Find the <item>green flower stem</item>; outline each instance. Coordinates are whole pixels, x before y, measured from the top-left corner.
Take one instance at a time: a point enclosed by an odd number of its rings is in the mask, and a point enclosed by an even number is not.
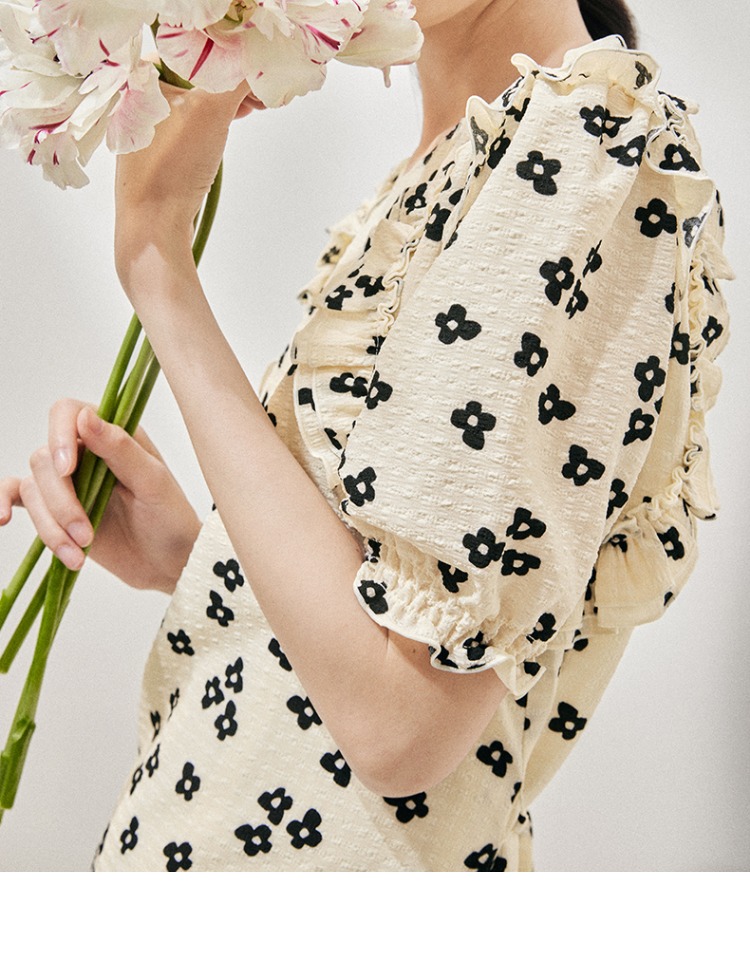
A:
[[[45,549],[45,545],[40,538],[36,537],[10,583],[0,594],[0,629],[3,626],[19,594],[40,557]]]
[[[55,557],[50,568],[50,578],[37,642],[27,678],[22,691],[6,745],[0,756],[0,807],[10,808],[13,804],[30,741],[35,729],[35,715],[45,668],[58,620],[60,590],[65,566]]]
[[[49,570],[44,576],[37,589],[28,607],[16,628],[0,658],[0,673],[7,673],[14,660],[16,655],[28,633],[33,625],[43,605],[49,580]]]

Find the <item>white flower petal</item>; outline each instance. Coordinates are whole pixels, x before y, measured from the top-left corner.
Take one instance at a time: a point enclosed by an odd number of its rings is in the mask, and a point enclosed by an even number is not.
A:
[[[137,70],[132,73],[111,114],[106,136],[108,149],[118,154],[136,151],[148,146],[153,140],[156,125],[168,116],[170,109],[168,103],[159,86],[157,70],[150,64],[143,63]]]
[[[202,30],[186,30],[168,25],[161,25],[156,37],[157,49],[165,64],[180,76],[206,91],[218,93],[235,89],[244,78],[243,57],[245,32],[222,29],[220,25]]]
[[[227,13],[230,7],[231,0],[162,0],[158,3],[160,23],[181,26],[186,29],[200,29],[220,21]]]
[[[390,65],[412,63],[418,59],[423,41],[423,35],[418,25],[412,18],[416,10],[410,0],[370,0],[361,30],[353,38],[337,59],[348,64],[386,68]]]
[[[38,0],[36,9],[41,23],[53,42],[63,68],[68,74],[85,76],[113,51],[122,48],[133,38],[141,34],[144,26],[150,24],[156,18],[157,6],[154,0]]]

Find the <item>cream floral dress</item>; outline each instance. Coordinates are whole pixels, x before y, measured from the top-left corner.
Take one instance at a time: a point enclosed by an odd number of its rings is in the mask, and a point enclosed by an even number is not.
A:
[[[306,315],[279,361],[270,364],[259,391],[280,435],[362,547],[363,562],[352,589],[373,621],[429,645],[433,667],[456,672],[494,669],[511,692],[459,767],[431,791],[407,797],[378,797],[359,783],[310,702],[250,590],[217,511],[209,514],[180,580],[145,666],[139,722],[139,751],[92,864],[94,870],[303,871],[513,871],[533,869],[530,806],[582,735],[636,625],[656,619],[680,592],[696,561],[696,523],[717,511],[703,422],[721,382],[714,360],[727,340],[727,315],[718,282],[732,275],[722,254],[723,216],[715,186],[703,171],[686,103],[659,90],[656,62],[612,36],[570,52],[563,67],[551,71],[518,54],[519,79],[492,104],[471,96],[463,120],[411,168],[401,162],[367,203],[333,228],[313,281],[299,294]]]

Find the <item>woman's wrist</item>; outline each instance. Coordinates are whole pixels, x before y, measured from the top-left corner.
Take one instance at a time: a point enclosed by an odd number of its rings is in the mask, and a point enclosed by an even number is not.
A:
[[[138,314],[145,313],[150,300],[167,295],[176,283],[197,282],[197,272],[192,254],[192,230],[174,224],[171,228],[161,224],[147,231],[118,232],[115,245],[115,261],[117,273],[122,287]]]

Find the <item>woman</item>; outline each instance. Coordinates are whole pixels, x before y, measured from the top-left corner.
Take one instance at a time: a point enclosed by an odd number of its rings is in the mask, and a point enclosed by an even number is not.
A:
[[[657,64],[630,48],[637,46],[623,5],[605,0],[422,0],[415,5],[426,38],[419,66],[424,108],[421,143],[358,211],[338,224],[301,299],[308,313],[278,363],[271,363],[257,392],[248,384],[207,303],[190,258],[191,222],[220,160],[231,119],[258,106],[247,86],[221,97],[168,91],[174,109],[149,149],[118,161],[116,255],[120,279],[144,326],[182,411],[216,507],[202,526],[143,431],[132,441],[74,400],[53,407],[48,445],[34,453],[30,477],[2,481],[0,515],[26,505],[42,538],[72,567],[80,566],[93,534],[71,491],[79,440],[105,459],[121,481],[90,555],[132,586],[160,589],[173,596],[144,671],[138,754],[92,866],[102,870],[532,870],[530,804],[578,740],[637,623],[655,619],[680,590],[695,561],[695,521],[715,510],[702,419],[718,387],[712,363],[726,339],[726,314],[716,280],[730,275],[721,255],[721,211],[715,189],[703,172],[684,103],[657,90]]]

